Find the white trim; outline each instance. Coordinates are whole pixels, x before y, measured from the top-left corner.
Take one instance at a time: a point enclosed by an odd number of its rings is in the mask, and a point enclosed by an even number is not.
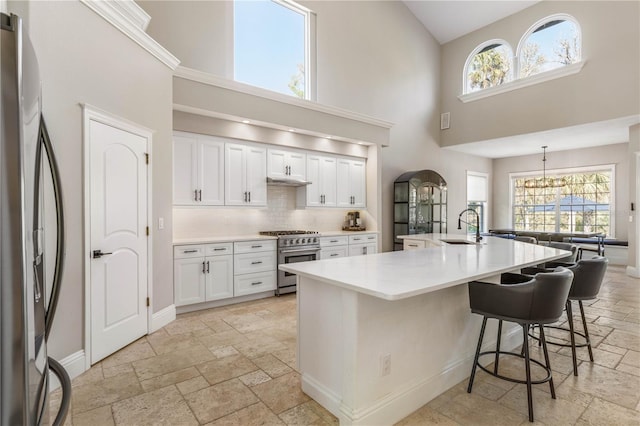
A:
[[[466,103],[493,96],[534,85],[564,77],[579,73],[587,62],[584,59],[583,61],[573,64],[540,73],[527,77],[513,80],[501,85],[458,96],[458,99],[464,103]]]
[[[519,76],[521,66],[520,65],[520,53],[523,48],[524,44],[531,34],[537,29],[548,22],[558,20],[570,21],[577,27],[577,37],[580,50],[580,60],[582,60],[582,32],[580,24],[573,16],[563,13],[550,15],[539,20],[530,27],[524,34],[519,41],[517,46],[516,55],[514,59],[514,63],[516,67],[517,74],[514,75]]]
[[[468,86],[468,69],[472,62],[474,57],[483,49],[488,46],[495,44],[498,44],[507,47],[510,53],[507,59],[508,59],[510,63],[510,67],[508,77],[508,82],[512,81],[515,77],[514,66],[514,52],[512,46],[506,41],[502,39],[492,39],[482,43],[475,48],[468,57],[463,68],[463,83],[462,90],[463,94],[467,94]],[[475,92],[468,92],[471,93],[477,93]],[[481,90],[487,90],[486,88]]]
[[[128,20],[144,31],[146,30],[152,17],[143,10],[135,1],[131,0],[120,0],[118,1],[111,1],[109,6],[118,9],[124,18]]]
[[[140,16],[132,17],[130,13],[124,13],[133,11],[135,6],[116,5],[122,1],[97,0],[81,0],[79,1],[103,18],[117,29],[127,36],[171,69],[175,70],[180,61],[145,32],[143,27],[139,26],[142,24]],[[130,0],[126,0],[129,2],[134,3]]]
[[[250,294],[246,295],[211,301],[180,306],[176,307],[176,313],[180,314],[219,307],[266,298],[274,297],[274,291],[272,290],[263,292]]]
[[[632,276],[630,277],[640,278],[640,268],[633,267],[631,266],[627,266],[626,271],[627,275]]]
[[[84,210],[83,214],[84,222],[84,240],[83,244],[84,262],[84,292],[85,296],[84,315],[84,329],[85,365],[88,370],[91,366],[91,276],[90,263],[91,265],[90,248],[91,229],[90,180],[91,174],[89,141],[90,143],[89,122],[94,121],[107,125],[141,136],[147,140],[146,150],[150,157],[147,173],[147,222],[151,232],[153,228],[152,177],[152,163],[151,155],[153,136],[152,130],[88,104],[80,104],[83,109],[83,180]],[[147,241],[147,295],[152,301],[153,265],[153,233],[150,232]],[[147,332],[151,324],[152,316],[152,309],[150,305],[147,309]]]
[[[389,130],[394,124],[394,123],[351,111],[331,106],[321,104],[311,101],[275,92],[262,88],[239,82],[201,71],[182,66],[178,66],[174,73],[174,77],[222,88],[271,100],[303,108],[314,111],[349,119],[384,128]],[[174,103],[174,110],[177,108]]]
[[[150,334],[160,329],[168,324],[172,322],[176,319],[176,305],[172,304],[151,315],[151,320],[149,323],[149,334]]]
[[[70,378],[72,380],[82,374],[87,370],[84,350],[81,350],[69,355],[58,362],[63,366]],[[49,372],[49,392],[53,391],[60,387],[60,384],[57,378],[53,372]]]

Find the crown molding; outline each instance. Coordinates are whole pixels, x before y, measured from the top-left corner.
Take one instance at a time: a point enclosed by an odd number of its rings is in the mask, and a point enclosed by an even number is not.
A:
[[[144,31],[148,22],[144,23],[146,13],[137,6],[134,1],[130,0],[111,1],[105,0],[81,0],[79,1],[92,10],[159,60],[172,70],[176,69],[180,62],[179,60],[152,38]]]
[[[344,109],[294,97],[221,77],[216,75],[193,69],[182,66],[178,66],[174,73],[174,77],[180,78],[218,87],[275,101],[327,114],[345,118],[387,129],[393,127],[394,123]]]

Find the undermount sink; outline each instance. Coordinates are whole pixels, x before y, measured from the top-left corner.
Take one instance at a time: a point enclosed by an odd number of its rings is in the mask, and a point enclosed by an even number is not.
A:
[[[480,243],[478,243],[461,239],[443,239],[439,240],[441,241],[448,244],[461,245],[475,245]]]

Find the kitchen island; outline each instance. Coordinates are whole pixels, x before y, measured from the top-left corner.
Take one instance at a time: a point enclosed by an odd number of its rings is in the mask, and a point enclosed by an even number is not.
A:
[[[500,274],[566,256],[567,251],[488,236],[478,245],[464,235],[435,234],[427,238],[439,243],[429,248],[283,265],[279,268],[297,275],[298,350],[297,359],[303,390],[340,419],[340,424],[367,425],[388,425],[398,421],[446,390],[468,377],[480,328],[480,317],[470,313],[466,282],[479,279],[496,282]],[[509,350],[522,343],[518,326],[504,324],[502,348]],[[487,348],[495,345],[495,331],[489,328],[484,338]]]

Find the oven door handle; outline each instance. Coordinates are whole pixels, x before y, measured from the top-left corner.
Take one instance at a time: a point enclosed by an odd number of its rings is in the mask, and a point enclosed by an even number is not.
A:
[[[320,248],[300,248],[302,249],[297,249],[287,250],[281,249],[280,252],[282,254],[296,253],[303,252],[315,252],[320,251]]]

